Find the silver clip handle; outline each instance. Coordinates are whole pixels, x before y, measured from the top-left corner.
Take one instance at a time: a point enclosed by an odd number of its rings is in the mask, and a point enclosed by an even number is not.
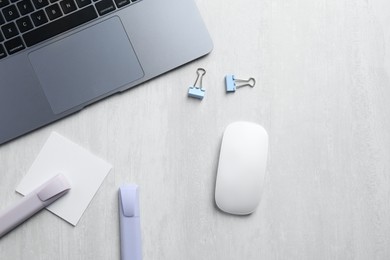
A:
[[[239,79],[235,79],[235,82],[238,83],[245,83],[240,85],[236,84],[236,88],[244,87],[245,86],[249,86],[253,88],[254,87],[256,82],[254,78],[250,78],[247,80]]]
[[[197,88],[202,89],[202,81],[203,77],[206,73],[206,70],[202,68],[198,68],[196,72],[197,73],[197,77],[193,86]],[[199,87],[197,87],[197,83],[199,80]]]

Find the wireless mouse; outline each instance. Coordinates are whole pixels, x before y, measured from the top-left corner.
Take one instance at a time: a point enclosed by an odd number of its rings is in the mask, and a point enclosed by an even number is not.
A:
[[[215,193],[215,197],[216,205],[223,211],[231,214],[242,215],[246,215],[251,213],[255,210],[261,199],[266,168],[268,149],[268,135],[265,129],[261,126],[257,124],[249,122],[235,122],[227,126],[224,132],[220,152],[217,174]]]

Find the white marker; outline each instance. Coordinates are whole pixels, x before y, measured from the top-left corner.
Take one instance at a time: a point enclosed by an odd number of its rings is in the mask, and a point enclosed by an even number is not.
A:
[[[134,184],[129,184],[127,185],[122,185],[119,190],[119,208],[120,230],[121,254],[121,260],[142,260],[142,254],[141,233],[140,220],[139,199],[139,195],[138,186]]]
[[[27,195],[20,201],[16,204],[0,213],[0,238],[32,216],[58,199],[68,192],[70,189],[70,185],[67,180],[62,174],[58,174],[43,184],[35,190]]]

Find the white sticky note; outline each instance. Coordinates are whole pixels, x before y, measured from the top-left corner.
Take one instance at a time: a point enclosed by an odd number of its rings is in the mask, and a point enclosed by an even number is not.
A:
[[[23,195],[27,194],[52,177],[60,173],[66,176],[71,186],[71,190],[63,197],[48,207],[47,209],[66,221],[75,226],[78,222],[106,176],[113,166],[92,154],[88,151],[80,146],[70,141],[57,133],[53,132],[48,139],[26,175],[15,190]]]

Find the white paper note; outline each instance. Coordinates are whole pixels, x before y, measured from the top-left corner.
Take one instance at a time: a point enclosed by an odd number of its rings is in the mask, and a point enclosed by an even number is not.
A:
[[[80,146],[70,141],[57,133],[53,132],[48,139],[26,175],[15,190],[23,195],[28,194],[50,178],[60,173],[66,176],[71,186],[71,190],[63,197],[48,207],[48,210],[75,226],[78,222],[108,173],[113,166],[99,158]]]

